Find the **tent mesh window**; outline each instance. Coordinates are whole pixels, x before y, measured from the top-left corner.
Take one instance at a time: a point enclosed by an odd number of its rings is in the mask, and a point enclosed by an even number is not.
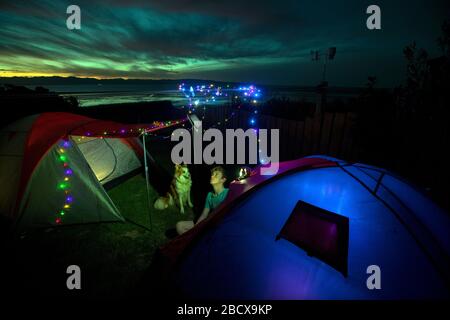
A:
[[[348,253],[349,231],[349,220],[348,218],[326,210],[302,201],[298,201],[291,214],[277,236],[276,240],[282,238],[289,241],[304,250],[308,255],[313,256],[321,260],[340,272],[346,277],[348,273]]]

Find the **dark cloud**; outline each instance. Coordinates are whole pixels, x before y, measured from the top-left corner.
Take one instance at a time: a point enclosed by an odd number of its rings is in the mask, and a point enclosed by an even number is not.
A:
[[[438,54],[435,40],[439,34],[439,27],[446,15],[447,1],[436,0],[432,4],[424,0],[398,1],[379,0],[378,4],[382,9],[382,31],[368,31],[365,25],[365,9],[372,3],[365,0],[333,1],[271,0],[267,1],[147,0],[76,1],[82,12],[82,30],[70,31],[65,27],[66,9],[69,3],[46,0],[36,1],[0,1],[0,69],[27,71],[31,73],[55,74],[60,73],[84,76],[159,78],[199,77],[231,81],[256,81],[264,83],[315,84],[320,77],[321,65],[312,63],[309,58],[309,51],[337,45],[338,53],[330,67],[329,78],[337,85],[354,85],[363,84],[367,75],[379,75],[380,83],[389,85],[401,82],[403,62],[402,48],[414,40],[432,54]]]

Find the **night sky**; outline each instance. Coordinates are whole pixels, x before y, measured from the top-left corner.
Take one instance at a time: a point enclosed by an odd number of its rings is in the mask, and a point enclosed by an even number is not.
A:
[[[403,1],[355,1],[300,1],[269,1],[153,0],[140,1],[124,0],[100,1],[8,1],[0,0],[0,76],[70,76],[108,78],[121,77],[125,78],[166,79],[196,78],[227,81],[250,81],[262,84],[315,85],[320,80],[322,65],[311,61],[310,50],[337,46],[336,58],[329,66],[328,81],[334,86],[360,86],[366,83],[367,76],[375,75],[382,86],[399,85],[406,75],[402,48],[413,41],[430,52],[431,57],[440,55],[436,40],[440,33],[440,27],[445,18],[450,16],[446,1],[415,0]],[[382,30],[374,31],[366,29],[366,7],[372,4],[380,5],[382,12]],[[66,7],[75,3],[81,7],[81,30],[70,31],[66,27]]]

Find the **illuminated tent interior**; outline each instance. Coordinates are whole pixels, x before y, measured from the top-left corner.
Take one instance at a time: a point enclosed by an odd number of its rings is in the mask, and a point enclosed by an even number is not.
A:
[[[436,205],[424,194],[406,181],[383,169],[362,164],[350,163],[333,158],[317,156],[281,163],[279,173],[271,177],[259,175],[259,170],[253,170],[251,175],[245,179],[231,182],[228,197],[215,214],[190,231],[176,238],[161,249],[161,264],[170,270],[167,275],[168,285],[182,297],[216,299],[388,299],[449,297],[449,290],[450,220],[448,214]],[[309,226],[294,225],[302,220],[292,218],[299,203],[306,203],[316,210],[326,210],[330,216],[335,214],[344,219],[343,230],[348,219],[348,245],[338,258],[347,262],[341,272],[314,253],[314,244],[324,247],[323,243],[333,243],[332,236],[308,231]],[[380,266],[381,273],[381,290],[369,290],[366,283],[369,276],[366,269],[372,265]],[[307,238],[322,236],[322,242]],[[304,247],[295,243],[297,237],[298,242],[309,245]],[[279,238],[281,230],[286,234]]]
[[[98,181],[103,185],[116,179],[142,168],[141,161],[136,153],[130,146],[126,140],[114,138],[93,138],[87,137],[83,139],[77,138],[72,138],[76,143],[78,148],[81,152],[95,175]]]
[[[0,213],[13,223],[17,232],[35,228],[105,221],[123,221],[124,219],[105,190],[108,184],[122,181],[129,176],[138,172],[142,167],[141,161],[144,157],[143,145],[138,138],[143,131],[154,131],[178,123],[177,121],[147,125],[125,125],[109,121],[98,120],[78,115],[58,112],[29,116],[9,125],[0,131],[0,183],[8,188],[2,187],[0,193]]]

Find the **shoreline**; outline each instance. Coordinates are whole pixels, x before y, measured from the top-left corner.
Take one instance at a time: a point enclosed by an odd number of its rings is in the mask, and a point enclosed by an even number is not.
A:
[[[185,112],[181,109],[174,106],[170,100],[162,100],[164,101],[148,102],[136,102],[126,103],[110,104],[88,107],[84,107],[78,106],[76,109],[76,113],[82,115],[93,118],[98,119],[115,121],[121,123],[149,123],[155,121],[162,121],[173,120],[183,118],[186,116]]]

